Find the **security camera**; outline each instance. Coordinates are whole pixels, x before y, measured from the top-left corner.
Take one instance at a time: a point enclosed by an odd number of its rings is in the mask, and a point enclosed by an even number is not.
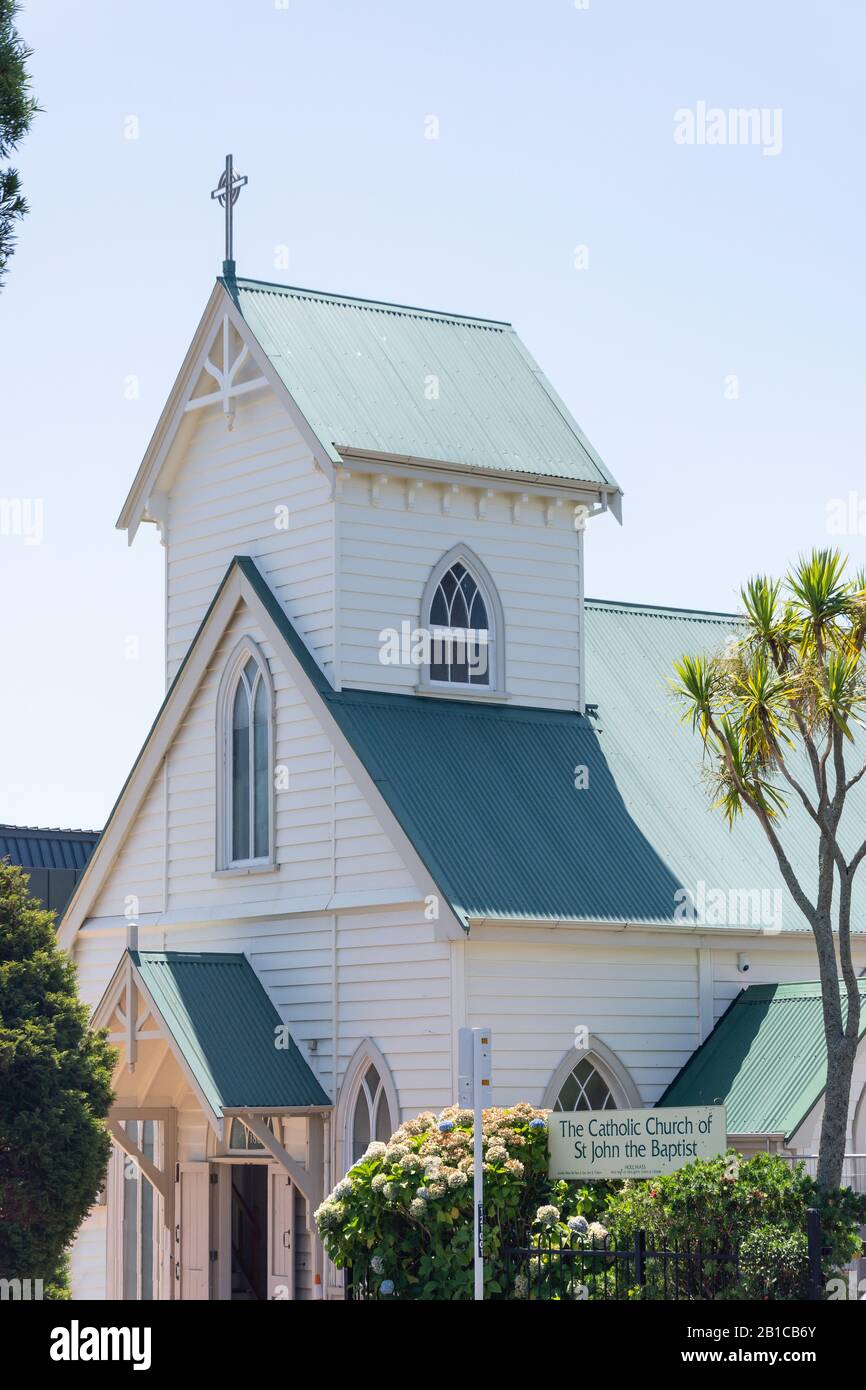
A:
[[[749,972],[750,968],[750,964],[748,956],[744,953],[739,953],[737,960],[737,968],[738,972],[744,974]]]

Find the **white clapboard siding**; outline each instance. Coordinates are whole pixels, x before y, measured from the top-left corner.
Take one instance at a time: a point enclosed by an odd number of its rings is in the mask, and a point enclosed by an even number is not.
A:
[[[280,658],[241,603],[178,730],[167,757],[167,797],[162,770],[157,774],[100,894],[91,919],[122,919],[129,898],[138,898],[140,916],[167,912],[203,915],[248,917],[330,903],[335,894],[354,894],[370,901],[421,897],[420,889],[365,797],[341,763]],[[223,668],[244,635],[258,642],[269,664],[274,686],[275,763],[288,769],[288,788],[275,794],[276,873],[220,877],[216,875],[217,694]],[[164,846],[166,809],[168,828],[168,849]]]
[[[163,773],[159,772],[154,779],[137,816],[133,832],[126,839],[116,859],[110,875],[91,910],[94,918],[122,916],[128,906],[139,915],[161,911],[163,903],[164,859],[164,788]]]
[[[761,944],[742,943],[737,950],[721,948],[712,951],[712,962],[714,986],[714,1016],[716,1020],[722,1015],[739,992],[746,986],[770,983],[790,983],[816,981],[819,977],[815,947],[811,932],[804,932],[802,942],[774,941],[768,937]],[[855,940],[852,945],[853,957],[858,972],[866,968],[866,941]],[[744,974],[737,969],[738,951],[744,951],[749,960],[749,971]]]
[[[481,518],[476,511],[480,491],[464,488],[452,500],[450,512],[442,513],[442,486],[426,483],[409,510],[405,483],[392,479],[373,503],[367,478],[356,474],[345,484],[337,510],[339,671],[344,684],[384,689],[412,689],[419,673],[413,666],[385,665],[379,660],[381,630],[400,629],[404,620],[413,629],[421,624],[421,600],[430,571],[444,553],[464,542],[485,565],[499,591],[506,629],[506,685],[515,702],[558,707],[573,707],[578,699],[580,598],[579,545],[568,506],[560,508],[547,526],[542,501],[533,498],[520,506],[517,521],[512,519],[510,495],[493,493]]]
[[[608,947],[570,944],[468,941],[466,948],[465,981],[467,1020],[471,1026],[490,1025],[494,1038],[494,1103],[510,1105],[522,1099],[539,1105],[551,1076],[575,1040],[575,1028],[585,1028],[604,1042],[618,1057],[648,1105],[653,1103],[699,1043],[697,953],[688,947],[664,946],[642,949],[629,947],[619,938]]]
[[[167,675],[170,680],[182,659],[234,554],[251,555],[325,671],[332,671],[334,654],[334,518],[328,483],[283,407],[269,390],[238,401],[233,429],[229,431],[218,406],[199,411],[170,487],[166,542],[167,554],[166,637]],[[277,526],[277,508],[288,508],[288,527]]]
[[[91,1208],[78,1230],[70,1254],[70,1290],[72,1300],[104,1300],[106,1296],[107,1257],[106,1220],[107,1209],[105,1204]]]

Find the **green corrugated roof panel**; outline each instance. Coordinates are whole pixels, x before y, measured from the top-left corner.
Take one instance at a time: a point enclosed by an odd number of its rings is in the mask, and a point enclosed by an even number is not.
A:
[[[352,690],[334,692],[251,559],[238,559],[437,883],[461,917],[533,918],[672,923],[680,888],[764,892],[771,918],[780,892],[782,929],[809,930],[786,887],[760,826],[748,815],[730,832],[719,810],[713,810],[702,778],[700,740],[679,722],[679,710],[667,684],[674,660],[686,652],[717,651],[736,622],[734,616],[590,601],[586,602],[588,700],[598,704],[597,719],[571,712]],[[792,801],[783,832],[792,863],[810,888],[816,878],[813,826],[798,803]],[[853,791],[846,821],[856,830],[866,819],[866,785]],[[866,879],[855,885],[854,930],[865,927]],[[589,788],[575,790],[574,769],[581,764],[589,770]],[[773,926],[760,920],[718,925]]]
[[[286,1049],[275,1046],[276,1030],[283,1022],[246,957],[240,954],[133,951],[129,953],[149,994],[214,1113],[219,1116],[224,1109],[329,1106],[330,1100],[292,1039]]]
[[[616,488],[616,482],[509,324],[247,280],[224,282],[252,331],[316,435],[336,462],[342,447],[483,469],[552,477]],[[432,377],[439,379],[437,399],[426,399],[425,383]]]
[[[827,1078],[820,986],[814,983],[772,984],[747,987],[736,998],[702,1045],[692,1056],[657,1104],[664,1106],[724,1104],[730,1134],[783,1134],[788,1140],[801,1125],[823,1093]],[[866,980],[860,983],[861,997],[866,1002]],[[865,1017],[861,1038],[866,1031]]]

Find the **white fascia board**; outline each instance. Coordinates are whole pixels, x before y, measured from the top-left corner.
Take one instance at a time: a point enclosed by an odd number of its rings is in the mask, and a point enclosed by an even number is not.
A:
[[[469,915],[468,920],[470,931],[483,931],[486,938],[493,940],[500,931],[503,939],[516,940],[522,930],[528,940],[537,940],[539,935],[545,932],[559,939],[586,939],[591,934],[603,939],[615,934],[632,938],[654,938],[656,943],[678,938],[692,947],[701,946],[717,949],[726,941],[733,943],[747,941],[752,949],[771,951],[777,942],[784,941],[787,946],[796,942],[814,952],[814,939],[810,930],[785,930],[770,934],[760,928],[733,925],[714,927],[701,924],[692,924],[645,922],[610,922],[579,919],[522,918],[518,919],[479,917]],[[866,958],[866,933],[852,934],[852,943],[860,943]]]
[[[117,529],[128,531],[130,544],[142,519],[146,498],[154,490],[158,476],[184,415],[184,407],[194,384],[201,372],[219,319],[219,311],[225,292],[220,284],[216,283],[163,409],[116,524]]]
[[[147,502],[150,497],[160,495],[160,480],[169,461],[178,433],[186,418],[185,407],[202,372],[221,319],[226,315],[247,347],[250,356],[304,439],[314,459],[333,487],[334,466],[327,447],[314,433],[225,287],[217,281],[163,410],[116,524],[117,529],[127,530],[130,545],[143,519],[158,519],[147,515]]]
[[[337,453],[346,471],[379,472],[387,476],[411,478],[505,493],[524,492],[539,496],[559,495],[580,504],[601,506],[604,510],[610,509],[621,520],[621,490],[608,484],[576,481],[552,476],[545,477],[508,470],[484,470],[477,467],[416,456],[394,454],[338,444]]]

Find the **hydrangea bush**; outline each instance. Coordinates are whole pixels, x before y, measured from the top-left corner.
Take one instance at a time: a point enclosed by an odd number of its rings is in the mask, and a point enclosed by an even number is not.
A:
[[[473,1294],[472,1223],[473,1111],[449,1106],[437,1116],[427,1112],[402,1124],[387,1143],[374,1142],[314,1214],[328,1256],[339,1269],[351,1266],[354,1280],[363,1280],[374,1294],[405,1299],[471,1299]],[[483,1113],[485,1217],[485,1294],[495,1296],[503,1291],[501,1252],[504,1233],[532,1222],[557,1191],[548,1176],[547,1112],[523,1103],[507,1109],[490,1108]],[[558,1221],[559,1209],[551,1207]]]

